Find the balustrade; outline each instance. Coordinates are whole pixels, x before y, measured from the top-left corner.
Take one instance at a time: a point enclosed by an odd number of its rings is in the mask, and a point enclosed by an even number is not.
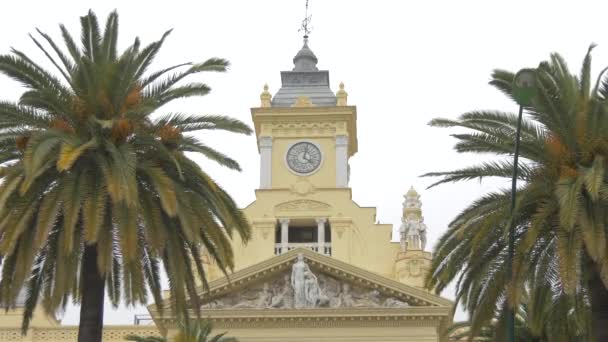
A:
[[[325,243],[321,244],[315,243],[289,243],[285,246],[279,242],[275,244],[274,254],[279,255],[283,253],[294,249],[299,248],[309,249],[315,252],[326,255],[331,256],[331,243]],[[322,246],[321,251],[319,246]]]

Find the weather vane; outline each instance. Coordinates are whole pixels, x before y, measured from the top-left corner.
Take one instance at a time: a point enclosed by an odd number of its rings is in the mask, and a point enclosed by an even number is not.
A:
[[[297,31],[299,32],[303,31],[304,33],[304,39],[307,40],[308,36],[311,32],[313,28],[309,26],[310,24],[311,19],[312,15],[308,15],[308,5],[309,1],[307,0],[306,0],[305,11],[305,17],[299,30]]]

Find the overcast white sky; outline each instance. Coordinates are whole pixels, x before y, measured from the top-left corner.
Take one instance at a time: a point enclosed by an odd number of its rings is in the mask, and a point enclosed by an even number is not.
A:
[[[608,64],[608,37],[605,1],[468,1],[310,0],[313,30],[309,44],[319,59],[319,68],[330,70],[330,81],[334,90],[342,80],[349,95],[349,104],[357,105],[359,152],[350,160],[353,197],[361,206],[376,206],[379,222],[397,225],[400,220],[402,196],[412,184],[422,194],[423,210],[429,230],[429,245],[433,245],[450,220],[471,201],[486,192],[508,184],[504,182],[469,182],[425,190],[430,180],[417,177],[425,172],[458,168],[480,159],[456,154],[451,149],[454,141],[447,130],[427,127],[428,121],[437,116],[453,118],[466,111],[476,109],[517,110],[516,106],[487,84],[492,68],[502,68],[515,71],[523,67],[533,67],[552,52],[561,52],[573,70],[578,70],[589,43],[599,44],[594,53],[595,73]],[[7,53],[12,46],[43,60],[27,35],[39,28],[60,40],[57,24],[64,23],[78,38],[80,17],[91,7],[103,21],[111,10],[118,9],[120,17],[120,46],[125,47],[137,34],[145,43],[158,39],[166,29],[174,29],[152,68],[156,69],[186,61],[201,61],[214,56],[226,58],[233,64],[228,73],[198,77],[214,89],[204,99],[183,101],[169,110],[197,113],[227,114],[251,124],[250,107],[258,107],[263,84],[268,83],[273,94],[280,88],[280,71],[292,69],[292,59],[303,43],[298,29],[304,14],[304,0],[214,1],[28,1],[22,0],[4,4],[0,20],[0,53]],[[244,206],[254,200],[254,191],[259,181],[259,158],[254,137],[235,136],[221,133],[203,137],[207,143],[236,158],[243,166],[243,173],[222,169],[200,158],[200,164]],[[130,324],[134,313],[147,313],[146,308],[107,310],[105,324]],[[0,99],[16,100],[23,90],[6,78],[0,78]],[[69,307],[64,319],[64,324],[77,324],[78,308]],[[454,293],[447,291],[443,294],[451,299]]]

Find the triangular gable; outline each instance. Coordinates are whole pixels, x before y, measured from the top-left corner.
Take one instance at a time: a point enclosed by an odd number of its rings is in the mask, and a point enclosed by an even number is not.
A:
[[[453,302],[417,288],[412,287],[351,265],[333,258],[305,249],[295,249],[274,257],[231,274],[229,278],[224,277],[210,282],[208,292],[199,287],[200,298],[206,312],[224,309],[244,310],[251,309],[317,309],[378,308],[383,309],[415,307],[452,308]],[[313,275],[306,279],[312,285],[305,288],[313,291],[317,297],[316,305],[307,300],[304,306],[295,304],[291,280],[293,267],[299,254],[303,255],[304,262]]]

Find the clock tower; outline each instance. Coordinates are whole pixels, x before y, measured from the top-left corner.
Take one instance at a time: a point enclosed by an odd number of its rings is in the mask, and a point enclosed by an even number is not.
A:
[[[347,105],[347,96],[342,83],[339,91],[335,94],[330,90],[329,71],[317,69],[317,59],[305,40],[304,45],[293,59],[294,70],[281,72],[282,86],[273,98],[266,85],[261,96],[261,107],[251,109],[260,153],[260,189],[281,189],[291,188],[301,192],[309,191],[313,188],[348,188],[348,159],[357,152],[356,121],[356,107]]]
[[[243,209],[252,224],[253,237],[245,247],[235,242],[235,263],[239,268],[248,266],[294,249],[303,248],[353,264],[389,277],[394,278],[394,261],[399,249],[399,243],[391,243],[392,224],[376,224],[376,208],[363,208],[354,202],[349,184],[349,160],[357,151],[358,146],[356,121],[357,111],[355,106],[348,105],[346,92],[343,84],[339,84],[337,92],[331,90],[329,72],[317,67],[318,59],[310,48],[306,36],[303,45],[293,59],[293,69],[281,72],[281,86],[273,96],[266,84],[260,98],[260,106],[251,109],[260,158],[260,178],[255,201]]]

